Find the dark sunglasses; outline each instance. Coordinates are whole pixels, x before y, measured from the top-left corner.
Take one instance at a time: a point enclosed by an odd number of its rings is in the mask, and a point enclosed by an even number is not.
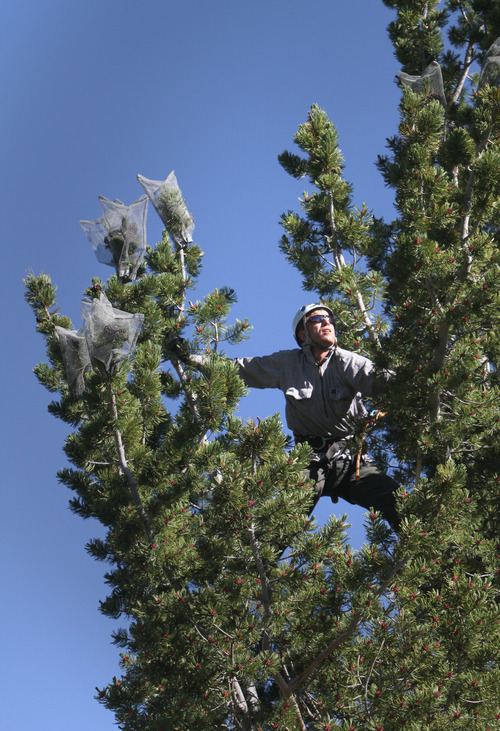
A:
[[[308,323],[310,322],[316,324],[321,322],[324,320],[333,325],[334,325],[334,320],[332,316],[328,315],[312,315],[314,316],[309,317],[307,321]]]

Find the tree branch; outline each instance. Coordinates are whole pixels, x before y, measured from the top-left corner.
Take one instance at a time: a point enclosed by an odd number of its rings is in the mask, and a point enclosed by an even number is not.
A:
[[[113,431],[115,440],[115,444],[119,463],[119,468],[126,479],[132,499],[136,506],[147,537],[151,543],[154,539],[154,535],[151,529],[148,518],[141,499],[137,484],[129,467],[127,461],[121,433],[118,424],[118,413],[115,394],[114,393],[109,379],[107,384],[108,392],[108,401],[110,413],[113,423]]]
[[[327,647],[314,658],[299,676],[286,685],[290,694],[309,677],[330,654],[352,636],[361,623],[366,620],[366,613],[357,611],[353,616],[347,628],[330,643]],[[401,568],[406,564],[406,559],[397,564],[386,581],[381,586],[377,593],[378,597],[384,594]]]

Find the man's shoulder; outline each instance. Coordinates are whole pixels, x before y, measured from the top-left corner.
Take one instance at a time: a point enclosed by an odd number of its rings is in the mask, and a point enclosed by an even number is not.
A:
[[[301,348],[293,348],[291,349],[285,349],[277,351],[269,355],[268,357],[276,362],[289,365],[301,361],[306,356]]]
[[[301,357],[305,354],[302,348],[296,347],[297,348],[286,349],[278,351],[279,353],[284,354],[287,356]]]
[[[289,349],[285,349],[273,352],[266,357],[289,359],[290,358],[296,358],[303,357],[304,354],[302,348],[293,348]]]

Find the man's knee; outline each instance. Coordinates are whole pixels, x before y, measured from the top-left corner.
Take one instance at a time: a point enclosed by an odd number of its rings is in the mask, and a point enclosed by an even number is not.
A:
[[[359,479],[352,478],[343,497],[351,503],[359,505],[364,508],[378,511],[397,533],[400,521],[396,508],[396,492],[399,487],[398,483],[391,477],[381,472],[373,465],[367,465],[360,469]]]

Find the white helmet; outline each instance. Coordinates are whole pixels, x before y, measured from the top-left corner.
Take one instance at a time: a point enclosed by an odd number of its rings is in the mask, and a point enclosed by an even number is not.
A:
[[[330,307],[324,305],[320,303],[310,303],[301,307],[296,314],[293,319],[292,326],[293,335],[298,344],[302,346],[302,344],[297,335],[297,331],[301,323],[304,323],[304,318],[313,311],[319,309],[326,310],[334,319],[334,314]]]

